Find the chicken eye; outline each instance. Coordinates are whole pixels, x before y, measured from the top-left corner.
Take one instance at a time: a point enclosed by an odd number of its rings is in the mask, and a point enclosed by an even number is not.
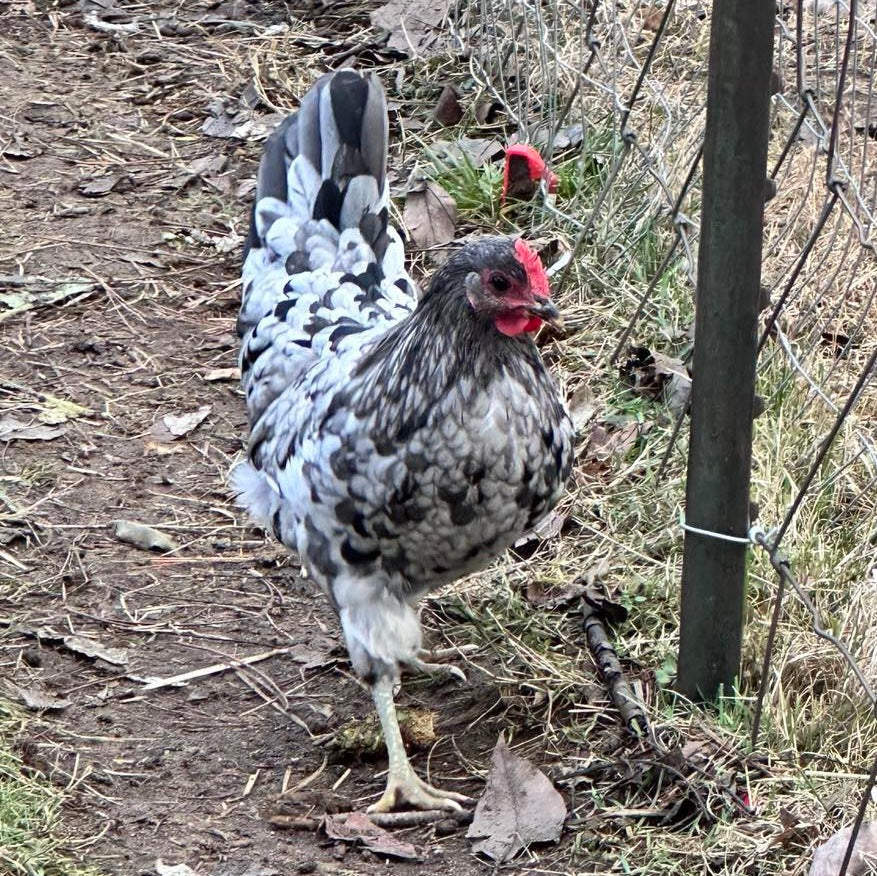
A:
[[[500,273],[492,273],[489,279],[490,283],[497,292],[502,293],[508,291],[511,285],[507,277]]]

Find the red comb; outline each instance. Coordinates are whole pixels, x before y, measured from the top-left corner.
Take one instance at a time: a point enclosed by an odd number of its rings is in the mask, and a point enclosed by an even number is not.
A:
[[[548,277],[541,262],[539,255],[522,239],[517,239],[514,244],[515,251],[519,261],[524,268],[529,278],[531,289],[534,294],[547,299],[550,293]]]
[[[504,202],[508,193],[511,181],[512,165],[515,159],[522,159],[526,165],[526,173],[530,180],[538,185],[540,180],[545,179],[549,194],[557,190],[558,178],[546,165],[538,151],[533,146],[518,143],[507,148],[505,156],[504,173],[502,193],[502,201]]]
[[[514,144],[506,150],[506,157],[520,157],[525,159],[532,179],[538,180],[545,168],[545,163],[538,151],[532,146],[525,144]]]

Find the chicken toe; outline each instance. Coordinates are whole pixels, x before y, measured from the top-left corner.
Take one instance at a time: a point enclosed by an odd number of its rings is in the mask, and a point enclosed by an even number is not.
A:
[[[465,673],[460,668],[453,664],[447,663],[428,662],[416,657],[412,657],[406,661],[405,666],[415,672],[428,675],[441,675],[452,676],[464,684],[467,680]]]
[[[436,788],[419,778],[410,767],[399,775],[389,774],[385,791],[377,802],[368,807],[368,812],[389,812],[401,809],[440,810],[455,812],[462,811],[462,804],[473,802],[471,798],[461,794]]]

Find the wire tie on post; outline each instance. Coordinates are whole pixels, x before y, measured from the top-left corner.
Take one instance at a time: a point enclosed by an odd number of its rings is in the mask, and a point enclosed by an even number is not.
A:
[[[682,529],[692,533],[707,537],[729,542],[748,545],[757,543],[754,539],[757,530],[763,533],[761,527],[752,527],[747,536],[735,536],[727,534],[719,533],[703,529],[687,524],[685,518],[684,511],[680,510],[679,517],[679,522]]]

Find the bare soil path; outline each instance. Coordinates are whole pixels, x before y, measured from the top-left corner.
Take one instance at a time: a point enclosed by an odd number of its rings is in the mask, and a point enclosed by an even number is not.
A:
[[[249,110],[252,53],[266,50],[265,28],[277,26],[278,42],[302,56],[288,58],[290,74],[306,81],[321,70],[321,51],[338,51],[340,20],[351,33],[364,22],[339,10],[301,36],[290,32],[284,3],[89,3],[0,2],[0,207],[4,224],[0,247],[0,422],[25,434],[0,444],[0,579],[4,628],[0,664],[8,694],[51,706],[21,744],[25,761],[72,791],[65,818],[86,841],[77,854],[111,874],[155,873],[156,858],[215,876],[386,870],[383,860],[310,831],[281,829],[271,821],[308,818],[345,803],[362,806],[382,790],[382,757],[360,760],[319,744],[352,717],[371,714],[368,695],[349,675],[333,617],[297,576],[297,566],[230,506],[224,479],[245,433],[244,411],[234,375],[238,267],[261,131],[277,121],[272,106]],[[436,682],[407,685],[404,703],[437,709],[439,742],[415,761],[442,783],[476,793],[499,727],[497,691],[476,674],[467,686]],[[422,850],[422,862],[405,865],[410,873],[475,873],[483,868],[471,856],[461,827],[444,836],[430,827],[405,834]],[[150,523],[175,540],[179,549],[163,557],[121,542],[112,531],[118,518]],[[143,692],[143,682],[277,649],[287,653],[180,685]],[[162,425],[162,417],[203,410],[204,421],[174,441]],[[86,637],[111,650],[89,657],[73,635]],[[278,796],[311,776],[306,794]],[[201,128],[213,116],[213,137]]]

